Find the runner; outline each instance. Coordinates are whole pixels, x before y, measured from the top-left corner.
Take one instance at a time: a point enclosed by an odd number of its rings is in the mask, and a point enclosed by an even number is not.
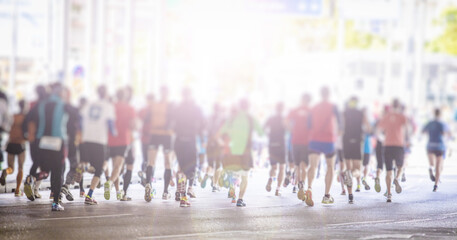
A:
[[[310,126],[311,126],[309,147],[310,153],[309,157],[310,159],[310,167],[308,171],[308,189],[305,194],[305,201],[308,206],[313,206],[314,204],[312,197],[312,183],[314,179],[317,167],[320,161],[321,154],[324,154],[326,159],[327,171],[325,178],[325,194],[322,201],[323,204],[334,204],[334,199],[330,195],[330,190],[333,178],[334,170],[334,164],[335,148],[334,143],[336,139],[337,131],[335,128],[336,125],[340,130],[340,117],[336,106],[329,102],[330,94],[330,90],[326,87],[321,89],[322,101],[311,109]]]
[[[377,163],[377,167],[375,181],[375,191],[379,193],[381,191],[380,178],[381,174],[383,170],[385,161],[384,156],[384,148],[383,144],[384,138],[385,137],[380,134],[375,134],[376,140],[376,146],[375,151]],[[381,116],[380,117],[375,124],[374,128],[377,129],[380,121],[389,111],[389,106],[385,106]]]
[[[9,138],[6,150],[7,154],[8,168],[4,169],[0,178],[0,184],[5,186],[7,175],[14,173],[15,159],[17,156],[18,162],[18,170],[16,178],[16,183],[15,196],[19,197],[23,195],[20,189],[23,177],[23,167],[25,160],[26,153],[25,150],[25,140],[22,129],[22,126],[28,107],[24,100],[20,100],[18,105],[19,105],[20,112],[13,116],[13,123],[10,130]]]
[[[241,176],[241,180],[239,194],[236,203],[238,207],[245,207],[246,205],[243,199],[247,187],[249,174],[250,170],[253,166],[253,162],[251,150],[252,132],[254,131],[261,135],[263,134],[261,127],[255,119],[248,113],[249,103],[246,99],[240,100],[239,109],[233,109],[233,113],[220,130],[219,135],[223,140],[225,144],[224,147],[224,155],[223,164],[225,171],[235,175]],[[229,194],[233,201],[236,198],[235,193],[235,185],[232,180]]]
[[[146,97],[146,106],[138,112],[138,117],[142,124],[141,133],[142,153],[143,161],[141,166],[141,170],[138,172],[138,176],[139,176],[141,180],[141,183],[144,187],[146,184],[146,170],[148,163],[148,153],[150,138],[149,131],[148,127],[150,126],[150,117],[151,119],[150,113],[150,109],[151,109],[155,99],[155,96],[152,94],[148,94]]]
[[[8,128],[9,123],[8,119],[9,117],[8,108],[8,100],[7,96],[4,92],[0,90],[0,146],[2,146],[2,138],[3,134]],[[0,171],[2,168],[2,164],[4,160],[3,151],[2,147],[0,147]]]
[[[106,87],[103,85],[98,87],[97,93],[98,93],[99,100],[88,103],[81,109],[82,125],[81,123],[82,135],[80,149],[81,163],[90,163],[95,168],[95,172],[91,182],[89,191],[85,198],[85,204],[92,205],[98,204],[96,200],[93,197],[93,191],[98,184],[103,170],[103,165],[106,158],[106,153],[108,141],[108,134],[117,135],[115,127],[115,111],[114,107],[107,99],[107,92]]]
[[[37,100],[30,104],[30,110],[27,114],[24,120],[22,127],[23,132],[25,136],[29,142],[30,150],[30,155],[33,163],[29,171],[29,174],[26,178],[24,182],[24,192],[29,200],[33,201],[37,198],[41,198],[41,194],[39,192],[39,188],[41,184],[41,180],[37,180],[38,176],[37,171],[40,165],[40,157],[38,153],[38,143],[35,139],[36,130],[37,126],[35,124],[32,120],[38,118],[37,114],[38,114],[36,107],[39,103],[44,101],[49,97],[48,89],[42,85],[38,85],[35,89],[37,96]]]
[[[401,112],[400,104],[398,100],[393,100],[392,109],[381,119],[377,127],[384,132],[385,136],[384,147],[384,157],[387,174],[386,173],[387,196],[387,202],[392,202],[391,188],[393,175],[393,167],[394,161],[397,168],[397,173],[394,177],[393,182],[397,193],[401,193],[402,189],[399,182],[399,178],[402,174],[404,157],[405,136],[408,125],[408,120]]]
[[[295,176],[298,180],[298,186],[299,190],[297,196],[299,200],[304,200],[305,196],[304,186],[307,173],[307,169],[309,165],[308,147],[309,129],[308,123],[310,114],[310,110],[309,105],[311,101],[311,98],[309,94],[305,93],[302,96],[300,105],[289,113],[288,119],[291,130],[292,137],[291,142],[292,143],[293,163],[292,163],[295,167]]]
[[[165,171],[164,172],[164,191],[162,197],[165,200],[172,198],[168,191],[168,189],[172,175],[171,168],[170,153],[172,150],[172,132],[170,129],[170,116],[172,112],[172,106],[168,99],[168,87],[161,87],[161,100],[153,102],[149,114],[150,123],[148,127],[150,138],[150,144],[148,152],[148,164],[146,170],[146,178],[145,195],[144,197],[147,202],[151,201],[155,194],[155,189],[152,188],[151,182],[154,175],[154,167],[160,145],[163,149]],[[179,201],[178,195],[176,195],[176,200]]]
[[[128,201],[129,199],[125,192],[120,191],[119,186],[119,176],[123,167],[129,148],[132,143],[132,130],[134,130],[135,120],[135,111],[128,103],[129,99],[127,94],[126,89],[119,89],[116,94],[117,101],[114,105],[115,111],[115,127],[117,131],[117,136],[109,135],[108,139],[109,155],[113,163],[112,172],[111,170],[110,180],[106,181],[104,185],[104,196],[106,200],[110,200],[110,193],[112,185],[114,184],[116,191],[117,200],[122,200]],[[133,168],[133,158],[132,156],[127,164],[127,174],[130,174],[130,180],[131,178],[131,172]],[[124,181],[124,188],[129,186]]]
[[[435,184],[433,188],[433,192],[437,191],[440,180],[441,173],[443,169],[443,162],[446,148],[443,137],[445,135],[452,137],[450,131],[448,127],[445,123],[441,121],[441,110],[437,108],[434,111],[434,120],[430,121],[423,127],[422,133],[428,134],[427,153],[431,168],[429,168],[430,178]],[[434,174],[433,167],[435,167],[435,176]]]
[[[275,115],[271,116],[267,121],[264,128],[269,132],[269,158],[271,167],[268,181],[266,187],[267,192],[271,192],[273,180],[277,175],[277,187],[275,192],[275,196],[281,196],[280,190],[282,183],[284,179],[284,174],[286,159],[286,146],[285,142],[286,132],[286,122],[283,113],[284,107],[282,103],[278,103],[276,107],[276,111]],[[279,164],[279,171],[277,174],[278,166]]]
[[[369,125],[364,112],[358,108],[358,100],[356,97],[352,97],[348,102],[347,106],[343,114],[343,123],[344,131],[342,139],[343,141],[343,154],[346,170],[344,173],[344,182],[348,190],[348,200],[350,204],[354,203],[354,198],[352,189],[353,185],[353,176],[357,179],[360,178],[361,173],[362,155],[362,147],[363,133],[369,131]],[[356,187],[360,192],[360,186]]]
[[[204,189],[206,185],[207,179],[211,179],[212,183],[212,191],[214,192],[219,191],[218,184],[222,169],[222,147],[220,143],[217,138],[217,134],[223,123],[223,109],[216,103],[213,108],[213,113],[210,117],[207,123],[208,140],[207,149],[207,158],[208,166],[206,170],[206,173],[202,181],[201,186]]]
[[[30,120],[37,126],[37,130],[35,136],[31,136],[32,143],[35,139],[38,143],[38,149],[37,154],[43,159],[40,162],[40,167],[42,171],[39,178],[40,180],[42,175],[47,176],[47,173],[51,173],[51,191],[53,195],[52,211],[63,211],[64,209],[61,203],[60,197],[62,182],[62,171],[64,163],[64,141],[69,132],[75,131],[68,125],[66,120],[70,121],[76,121],[78,120],[72,119],[73,115],[69,114],[69,106],[61,99],[63,87],[58,83],[52,84],[52,94],[44,101],[39,102],[35,109],[37,118]]]
[[[189,207],[190,203],[187,197],[196,198],[192,188],[194,182],[197,157],[196,138],[198,137],[202,137],[204,126],[204,119],[201,111],[194,101],[190,89],[186,88],[182,92],[182,102],[175,108],[171,118],[172,128],[176,134],[175,147],[175,152],[179,166],[179,170],[177,174],[177,187],[176,198],[180,197],[180,207]]]
[[[76,145],[77,140],[76,138],[79,133],[80,129],[80,119],[79,110],[75,107],[71,105],[71,94],[68,88],[64,88],[63,93],[63,99],[68,107],[68,114],[73,116],[69,118],[74,121],[68,121],[67,126],[70,130],[68,134],[66,143],[67,149],[67,157],[69,161],[70,165],[70,169],[67,174],[65,178],[64,178],[65,168],[63,169],[62,174],[62,179],[66,180],[61,190],[66,197],[67,201],[73,201],[74,199],[69,189],[69,187],[74,180],[74,176],[76,175],[76,169],[79,163],[77,156],[77,143]]]

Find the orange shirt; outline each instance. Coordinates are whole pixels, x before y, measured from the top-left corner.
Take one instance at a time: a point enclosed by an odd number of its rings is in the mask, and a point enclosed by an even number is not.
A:
[[[403,114],[395,112],[388,112],[380,121],[378,127],[383,130],[385,135],[385,139],[384,146],[392,146],[405,147],[405,137],[407,122],[407,118]]]
[[[149,134],[154,135],[169,135],[170,133],[168,126],[170,119],[168,119],[169,117],[170,105],[168,102],[155,102],[157,103],[153,103],[151,107],[149,127]]]

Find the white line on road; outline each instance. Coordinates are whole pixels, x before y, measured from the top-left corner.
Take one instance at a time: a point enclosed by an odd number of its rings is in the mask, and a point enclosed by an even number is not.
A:
[[[209,235],[228,234],[235,234],[246,233],[250,233],[250,231],[223,231],[219,232],[215,232],[199,233],[186,234],[168,235],[155,236],[145,237],[141,237],[137,239],[164,239],[171,238],[188,237],[205,236]]]
[[[114,214],[112,215],[106,215],[88,216],[84,216],[72,217],[54,218],[46,218],[36,219],[39,221],[44,221],[59,220],[63,220],[78,219],[95,218],[105,218],[110,217],[127,216],[131,216],[134,214]]]
[[[338,226],[356,225],[361,224],[365,224],[380,223],[384,223],[393,222],[393,220],[378,220],[374,221],[370,221],[356,222],[341,223],[335,224],[328,224],[327,226],[333,227]]]
[[[433,220],[434,219],[426,218],[424,219],[414,219],[410,220],[396,221],[392,223],[409,223],[420,222]]]

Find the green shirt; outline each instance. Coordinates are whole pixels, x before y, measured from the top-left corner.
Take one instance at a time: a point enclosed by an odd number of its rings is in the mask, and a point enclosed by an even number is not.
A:
[[[251,117],[244,111],[239,111],[235,116],[230,119],[222,126],[221,130],[221,134],[227,134],[230,139],[230,148],[231,154],[236,155],[242,155],[246,152],[248,145],[250,141],[251,131],[256,131],[259,135],[263,135],[262,129],[257,121]]]

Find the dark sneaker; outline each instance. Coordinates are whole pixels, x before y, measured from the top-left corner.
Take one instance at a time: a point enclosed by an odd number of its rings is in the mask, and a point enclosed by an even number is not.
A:
[[[363,184],[366,191],[370,190],[370,187],[366,181],[365,178],[362,178],[362,184]]]
[[[143,171],[139,171],[138,173],[138,177],[139,175],[141,185],[146,186],[146,179],[144,175],[145,175]]]
[[[97,205],[98,203],[95,199],[87,195],[86,194],[84,203],[90,205]]]
[[[433,190],[433,192],[436,192],[438,187],[437,185],[434,185]]]
[[[432,168],[429,168],[429,171],[430,179],[433,183],[434,182],[436,181],[433,170]]]
[[[2,186],[6,185],[6,180],[7,172],[5,168],[2,172],[0,179],[0,183]]]
[[[273,180],[272,178],[269,178],[266,186],[266,191],[269,192],[272,190],[272,185],[271,187]]]
[[[61,189],[61,191],[65,196],[68,201],[73,201],[74,199],[72,195],[67,186],[64,185]]]
[[[354,203],[354,199],[353,194],[349,194],[348,199],[349,201],[348,202],[349,204],[353,204]]]
[[[181,194],[178,192],[176,192],[175,195],[175,201],[180,201],[181,199]]]
[[[52,203],[52,211],[64,211],[64,207],[59,203]]]
[[[244,199],[238,199],[236,205],[238,207],[245,207],[246,205],[244,201],[242,200]]]
[[[390,194],[388,195],[387,196],[387,203],[391,203],[392,201],[392,195]]]

